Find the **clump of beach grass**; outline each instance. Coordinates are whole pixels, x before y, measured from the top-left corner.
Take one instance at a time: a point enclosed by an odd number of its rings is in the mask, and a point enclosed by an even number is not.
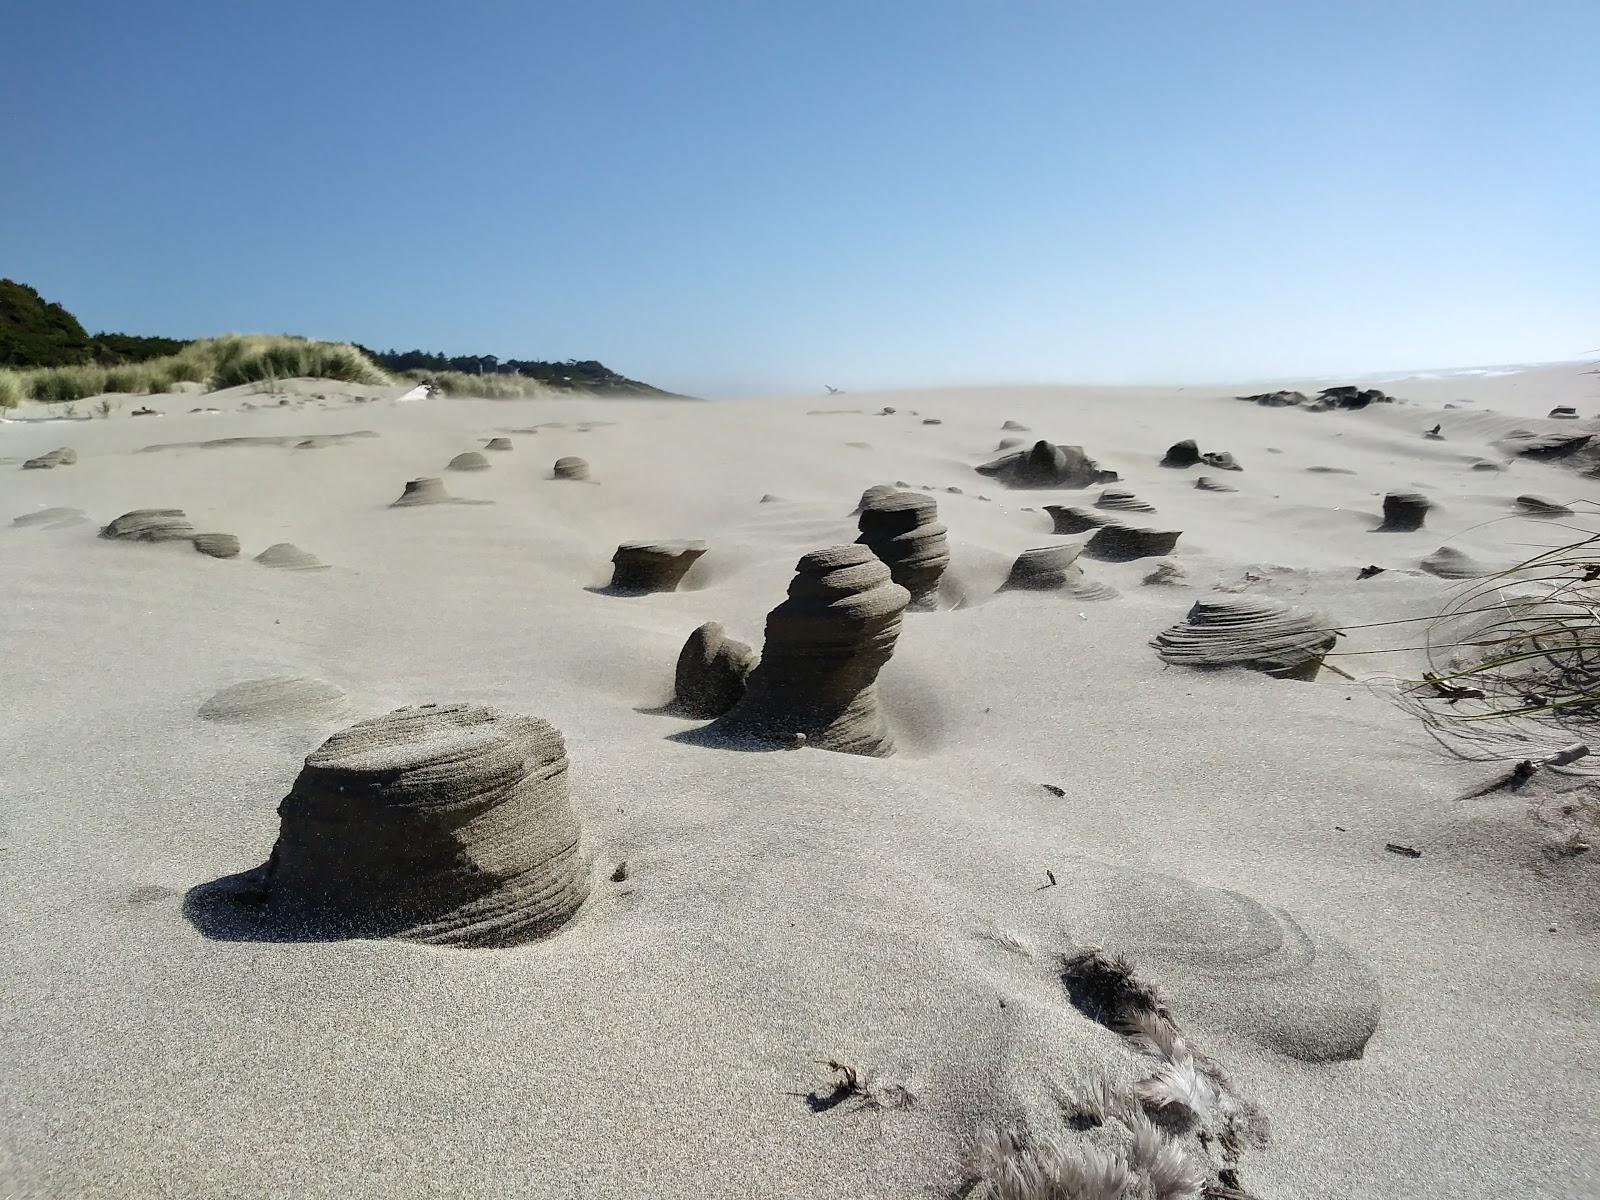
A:
[[[1573,538],[1532,555],[1502,571],[1465,583],[1435,614],[1345,629],[1422,626],[1422,637],[1392,639],[1410,644],[1380,646],[1377,653],[1423,652],[1427,666],[1416,677],[1396,679],[1400,704],[1417,716],[1440,743],[1457,756],[1477,761],[1523,760],[1591,774],[1600,764],[1593,758],[1563,759],[1562,749],[1600,736],[1600,532],[1563,522]],[[1580,516],[1600,517],[1600,504],[1573,500]]]
[[[22,373],[12,370],[0,370],[0,408],[10,408],[18,405],[28,398]]]
[[[447,395],[496,399],[521,398],[548,394],[551,390],[539,380],[517,374],[478,374],[450,371],[431,372],[427,371],[407,371],[405,377],[429,384]]]
[[[110,367],[79,365],[0,372],[0,406],[10,407],[26,399],[44,403],[68,403],[101,394],[158,394],[172,391],[178,383],[193,382],[213,390],[250,383],[297,377],[314,377],[352,383],[383,385],[392,383],[390,376],[352,345],[281,336],[229,335],[190,343],[174,355]]]

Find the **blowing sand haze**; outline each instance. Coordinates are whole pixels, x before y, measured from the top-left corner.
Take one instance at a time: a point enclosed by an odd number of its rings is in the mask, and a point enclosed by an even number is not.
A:
[[[168,416],[157,455],[142,421],[74,425],[71,470],[25,469],[62,442],[59,422],[0,425],[9,629],[7,803],[9,1175],[21,1195],[352,1195],[347,1179],[313,1177],[280,1149],[374,1164],[359,1194],[832,1195],[1011,1195],[1010,1173],[1102,1182],[1116,1195],[1486,1195],[1482,1180],[1516,1178],[1520,1195],[1559,1195],[1594,1165],[1588,1088],[1595,1026],[1571,988],[1596,969],[1591,787],[1580,763],[1465,800],[1538,747],[1474,762],[1446,752],[1398,696],[1429,667],[1408,619],[1437,613],[1479,574],[1574,537],[1596,495],[1582,469],[1495,450],[1512,429],[1545,429],[1552,396],[1592,410],[1575,371],[1386,385],[1400,400],[1358,409],[1240,403],[1229,390],[986,389],[873,395],[855,412],[809,415],[809,401],[388,400],[317,383],[325,402]],[[552,417],[533,452],[498,455],[462,505],[427,471],[503,427]],[[1161,429],[1234,448],[1231,495],[1197,490]],[[991,473],[998,412],[1041,432],[1046,478]],[[370,435],[304,455],[288,439],[337,434],[357,400]],[[549,463],[580,447],[601,485],[552,485]],[[237,558],[192,551],[197,528],[232,530]],[[1091,551],[1112,530],[1160,559]],[[691,532],[703,542],[638,543],[639,531]]]

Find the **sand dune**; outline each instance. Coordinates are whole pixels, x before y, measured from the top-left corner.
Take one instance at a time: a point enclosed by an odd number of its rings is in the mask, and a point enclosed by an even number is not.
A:
[[[953,1196],[1021,1155],[1100,1164],[1138,1195],[1229,1181],[1257,1197],[1594,1196],[1600,1177],[1590,1078],[1600,1062],[1592,984],[1600,962],[1594,854],[1574,852],[1561,805],[1589,792],[1477,792],[1500,768],[1447,755],[1387,684],[1422,662],[1389,622],[1435,612],[1471,577],[1568,538],[1600,491],[1582,459],[1526,453],[1600,432],[1588,377],[1553,368],[1510,375],[1182,389],[990,388],[851,395],[854,411],[813,411],[813,398],[736,402],[415,400],[321,381],[204,397],[205,412],[61,423],[30,406],[0,428],[0,575],[8,602],[3,810],[7,1108],[0,1190],[23,1197]],[[1375,383],[1400,402],[1319,411],[1234,397]],[[446,463],[471,454],[493,468],[437,479]],[[1326,669],[1309,676],[1332,625],[1344,630]],[[23,469],[70,442],[76,462]]]

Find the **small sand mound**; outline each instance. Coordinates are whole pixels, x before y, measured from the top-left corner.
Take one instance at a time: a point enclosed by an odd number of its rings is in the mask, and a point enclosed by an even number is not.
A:
[[[277,569],[300,571],[325,570],[327,566],[310,553],[291,543],[277,543],[269,547],[256,556],[254,561],[262,565]]]
[[[1054,525],[1053,532],[1057,534],[1074,534],[1092,531],[1103,526],[1121,523],[1119,519],[1091,509],[1075,506],[1046,505],[1043,510],[1051,516]]]
[[[76,451],[69,447],[61,447],[40,456],[28,459],[22,464],[22,469],[29,470],[52,469],[57,467],[74,465],[77,461]]]
[[[234,535],[226,533],[202,533],[194,535],[193,542],[195,550],[210,557],[225,559],[237,557],[241,549],[239,539]]]
[[[468,451],[456,455],[447,465],[447,469],[458,471],[477,471],[489,469],[490,464],[483,454],[477,451]]]
[[[149,509],[131,511],[117,518],[101,530],[101,538],[154,542],[192,539],[195,535],[195,531],[182,509]]]
[[[573,456],[564,456],[556,460],[553,467],[553,478],[561,480],[569,480],[582,481],[590,479],[590,467],[587,461],[579,457]]]
[[[721,623],[707,622],[692,632],[680,651],[675,670],[675,703],[678,710],[688,716],[710,719],[721,716],[730,710],[744,695],[748,676],[757,662],[752,647],[726,636]]]
[[[1524,457],[1536,459],[1557,459],[1567,457],[1584,448],[1594,435],[1589,433],[1573,434],[1557,432],[1537,434],[1524,430],[1515,430],[1496,444],[1501,450]]]
[[[1383,499],[1383,521],[1376,531],[1383,532],[1411,532],[1419,530],[1423,527],[1426,515],[1432,506],[1430,500],[1418,493],[1389,493]]]
[[[453,498],[447,493],[441,480],[436,477],[422,477],[406,482],[401,496],[390,505],[391,507],[412,506],[446,503],[451,502]]]
[[[1119,488],[1106,488],[1095,501],[1095,507],[1103,510],[1116,511],[1127,511],[1147,513],[1156,511],[1153,506],[1137,497],[1131,490]]]
[[[510,438],[502,436],[498,436],[490,438],[486,441],[484,450],[504,452],[513,450],[513,444]]]
[[[1197,442],[1193,439],[1185,439],[1171,445],[1158,465],[1174,469],[1185,469],[1200,462],[1200,451]]]
[[[86,514],[76,508],[53,506],[17,516],[11,521],[14,526],[27,527],[56,528],[81,523],[87,519]]]
[[[1516,507],[1521,514],[1526,516],[1555,517],[1572,515],[1573,511],[1570,507],[1549,501],[1535,495],[1519,495],[1514,502]]]
[[[1219,493],[1232,493],[1238,491],[1235,487],[1207,476],[1201,476],[1196,478],[1194,487],[1198,490]]]
[[[1151,643],[1163,661],[1171,664],[1207,668],[1243,666],[1282,678],[1309,680],[1316,676],[1325,653],[1335,644],[1336,636],[1324,618],[1314,613],[1298,613],[1282,603],[1263,597],[1238,596],[1200,600],[1191,608],[1185,621],[1159,634]]]
[[[1124,952],[1190,1012],[1230,1013],[1231,1032],[1301,1062],[1320,1063],[1360,1059],[1381,1020],[1382,994],[1372,967],[1351,948],[1328,936],[1309,934],[1293,914],[1243,893],[1150,872],[1119,880],[1120,903],[1106,906],[1105,916],[1096,922],[1095,938]]]
[[[1110,562],[1125,562],[1147,557],[1161,557],[1172,553],[1181,535],[1181,531],[1161,530],[1106,524],[1098,528],[1086,543],[1085,555],[1090,558]]]
[[[1010,450],[1014,448],[1025,444],[1024,439],[1016,437],[1003,437],[997,443],[995,447],[996,453]]]
[[[937,502],[931,497],[905,492],[894,492],[876,498],[861,510],[858,525],[860,535],[856,542],[866,546],[889,567],[894,581],[910,593],[912,610],[927,610],[933,608],[940,579],[949,562],[946,527],[938,522]]]
[[[568,792],[566,750],[560,732],[544,721],[467,704],[400,709],[337,733],[310,756],[280,808],[280,832],[270,859],[257,875],[259,909],[281,936],[312,938],[395,938],[449,946],[493,946],[519,943],[553,932],[575,914],[590,892],[591,873]]]
[[[1220,452],[1208,452],[1202,455],[1201,461],[1206,465],[1218,470],[1231,471],[1242,471],[1243,469],[1230,452],[1224,451]]]
[[[745,696],[715,727],[719,731],[792,745],[798,734],[806,746],[880,757],[893,753],[894,743],[877,702],[876,677],[892,655],[910,593],[893,582],[889,568],[866,547],[858,544],[810,552],[799,560],[786,600],[768,613],[762,659],[748,678]]]
[[[698,541],[675,541],[659,543],[636,542],[619,545],[612,559],[614,569],[610,587],[613,591],[642,594],[675,591],[689,569],[707,550],[706,542]]]
[[[1021,423],[1011,419],[1006,419],[1001,426],[1002,431],[1029,432],[1029,427]]]
[[[232,724],[247,724],[285,721],[308,722],[324,722],[342,717],[348,707],[345,693],[337,686],[318,679],[295,676],[277,676],[244,681],[218,691],[200,707],[198,714],[203,719]]]
[[[1156,563],[1153,570],[1146,574],[1141,581],[1144,585],[1159,586],[1174,586],[1182,584],[1186,578],[1186,570],[1183,565],[1175,560],[1165,559]]]
[[[1040,440],[1027,451],[1008,454],[975,468],[981,474],[993,477],[1006,486],[1016,488],[1085,488],[1103,483],[1118,482],[1117,472],[1103,470],[1078,446],[1056,445]]]
[[[1072,587],[1075,576],[1081,576],[1083,570],[1076,564],[1083,550],[1082,544],[1063,544],[1023,550],[1018,556],[1000,589],[1053,590]]]
[[[1469,579],[1485,577],[1496,572],[1492,569],[1458,548],[1446,545],[1441,547],[1421,560],[1421,569],[1438,577],[1449,579]]]
[[[1066,591],[1078,600],[1093,601],[1113,599],[1119,594],[1114,587],[1089,579],[1078,562],[1083,549],[1082,544],[1062,544],[1024,550],[1018,556],[1000,590]]]

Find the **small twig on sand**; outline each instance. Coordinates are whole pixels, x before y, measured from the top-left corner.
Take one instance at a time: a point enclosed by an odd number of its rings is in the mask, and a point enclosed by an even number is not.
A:
[[[1422,677],[1423,682],[1432,687],[1438,695],[1452,704],[1464,699],[1485,699],[1485,692],[1481,689],[1451,683],[1430,672],[1425,672]]]
[[[1589,747],[1583,743],[1573,743],[1539,759],[1524,759],[1516,763],[1509,772],[1497,776],[1488,783],[1461,796],[1461,800],[1478,798],[1502,790],[1517,790],[1530,780],[1540,768],[1565,766],[1590,755]]]

